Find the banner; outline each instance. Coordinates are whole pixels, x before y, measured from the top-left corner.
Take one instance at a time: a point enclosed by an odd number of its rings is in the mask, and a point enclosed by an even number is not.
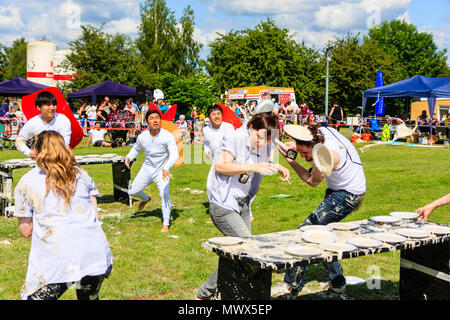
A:
[[[384,98],[377,98],[375,106],[375,114],[379,116],[384,116],[385,113]],[[381,71],[377,70],[376,79],[376,87],[380,87],[383,86],[383,74]]]

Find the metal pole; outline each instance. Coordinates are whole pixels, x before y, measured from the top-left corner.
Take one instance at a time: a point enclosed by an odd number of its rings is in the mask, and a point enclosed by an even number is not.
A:
[[[326,88],[325,105],[325,115],[327,118],[328,114],[328,97],[329,79],[329,64],[328,49],[326,52]]]

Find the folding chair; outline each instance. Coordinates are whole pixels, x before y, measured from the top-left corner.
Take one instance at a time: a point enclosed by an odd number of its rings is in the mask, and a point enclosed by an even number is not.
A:
[[[19,122],[17,121],[12,121],[10,122],[11,128],[11,134],[7,137],[5,132],[1,133],[3,135],[1,139],[1,143],[3,150],[10,150],[14,148],[15,148],[15,141],[18,134],[19,128]],[[3,123],[4,129],[0,131],[5,131],[6,129],[6,125],[4,124]]]
[[[5,150],[5,144],[9,143],[7,142],[5,136],[6,138],[6,125],[4,124],[0,124],[0,148],[4,150]]]

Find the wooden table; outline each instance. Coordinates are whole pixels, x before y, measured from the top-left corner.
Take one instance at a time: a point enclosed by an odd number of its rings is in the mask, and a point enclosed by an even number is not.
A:
[[[81,165],[112,164],[113,189],[114,195],[114,201],[127,201],[129,198],[127,190],[130,179],[130,170],[124,165],[125,157],[114,154],[109,155],[99,155],[75,156],[77,163]],[[13,170],[23,168],[31,168],[35,166],[35,161],[28,158],[26,159],[12,159],[4,161],[0,161],[0,215],[6,214],[8,217],[8,212],[5,212],[5,208],[12,205]]]
[[[219,255],[218,284],[218,289],[223,300],[262,299],[270,299],[270,293],[272,272],[280,273],[295,266],[303,266],[320,263],[325,261],[330,262],[389,251],[401,250],[400,291],[400,298],[407,298],[412,296],[421,297],[425,294],[430,298],[437,298],[432,294],[439,291],[438,298],[450,299],[449,243],[450,234],[442,235],[432,235],[428,238],[418,239],[409,239],[401,244],[393,245],[384,243],[381,247],[366,249],[357,249],[351,252],[335,253],[324,251],[322,255],[312,258],[302,258],[285,253],[284,248],[297,245],[306,245],[315,247],[319,245],[305,242],[302,238],[302,231],[298,229],[288,231],[257,235],[247,237],[242,244],[230,246],[221,246],[206,242],[202,243],[202,247]],[[359,225],[359,229],[349,231],[332,231],[338,238],[337,242],[344,243],[347,239],[357,236],[369,237],[376,232],[393,232],[402,227],[409,227],[420,228],[427,224],[432,225],[438,224],[422,221],[405,221],[395,224],[375,224],[369,220],[353,221]],[[417,271],[426,277],[420,285],[412,285],[419,293],[411,293],[411,281],[415,281]],[[428,289],[430,284],[434,287],[431,295]],[[436,291],[436,287],[443,289]],[[439,277],[432,275],[439,274]]]

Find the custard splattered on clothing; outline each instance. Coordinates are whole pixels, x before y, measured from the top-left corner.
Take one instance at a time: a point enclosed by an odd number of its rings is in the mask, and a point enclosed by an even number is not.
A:
[[[14,194],[15,202],[15,211],[14,216],[32,218],[33,224],[32,238],[26,280],[21,292],[22,299],[27,299],[27,297],[46,285],[59,283],[76,282],[87,276],[103,275],[112,264],[112,255],[106,237],[96,216],[90,197],[99,195],[93,180],[84,170],[80,169],[77,178],[76,190],[70,201],[70,207],[66,208],[63,199],[59,198],[51,191],[45,196],[46,191],[45,182],[46,177],[45,173],[36,167],[24,175],[17,184]]]

